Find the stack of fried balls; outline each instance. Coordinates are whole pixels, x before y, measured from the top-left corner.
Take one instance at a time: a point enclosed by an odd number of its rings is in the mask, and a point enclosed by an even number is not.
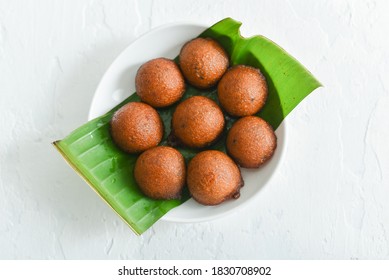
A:
[[[134,177],[141,191],[147,196],[153,199],[180,199],[183,188],[187,186],[192,197],[198,202],[204,205],[217,205],[232,198],[238,198],[240,190],[244,183],[238,165],[243,168],[258,168],[272,157],[277,145],[277,140],[272,127],[266,121],[254,115],[265,105],[268,92],[266,80],[259,69],[244,65],[229,66],[229,59],[227,53],[218,42],[209,38],[196,38],[186,43],[180,51],[178,66],[172,59],[158,58],[148,61],[139,68],[135,80],[136,92],[142,101],[128,103],[115,112],[110,123],[111,133],[114,142],[119,148],[128,153],[140,154],[134,167]],[[159,146],[164,134],[164,127],[160,116],[156,109],[170,106],[178,102],[172,117],[170,139],[174,139],[171,146]],[[208,89],[217,86],[217,99],[220,105],[205,96],[192,96],[179,103],[186,91],[186,83],[200,89]],[[226,115],[238,119],[227,132],[226,145],[228,155],[220,151],[207,149],[211,145],[217,141],[225,129],[225,121]],[[200,151],[186,164],[184,158],[175,146],[191,148]]]

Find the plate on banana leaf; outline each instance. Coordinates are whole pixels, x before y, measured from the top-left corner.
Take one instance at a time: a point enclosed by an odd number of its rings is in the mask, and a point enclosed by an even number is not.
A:
[[[275,173],[281,161],[287,137],[284,119],[304,98],[321,85],[316,78],[295,59],[272,41],[262,36],[254,36],[250,38],[243,38],[239,31],[241,23],[227,17],[210,27],[200,25],[183,23],[166,25],[148,32],[125,49],[111,65],[104,75],[96,91],[89,112],[89,121],[72,132],[62,140],[56,141],[53,144],[69,164],[129,226],[137,234],[141,234],[159,220],[178,222],[197,222],[210,220],[235,211],[257,195]],[[171,200],[152,200],[141,193],[134,179],[133,170],[137,156],[125,153],[116,147],[112,140],[109,130],[109,122],[114,112],[128,102],[141,101],[135,93],[135,76],[139,66],[153,58],[162,57],[176,59],[183,44],[196,37],[209,37],[219,42],[228,53],[231,65],[244,64],[259,68],[266,78],[268,85],[268,98],[265,107],[257,114],[273,126],[276,132],[278,143],[274,156],[263,166],[258,169],[241,169],[245,184],[241,191],[240,198],[227,201],[217,206],[203,206],[192,200],[186,190],[181,199]],[[157,110],[163,120],[165,129],[163,140],[160,145],[167,145],[167,137],[170,132],[171,118],[176,105]],[[218,102],[215,88],[204,90],[197,89],[187,84],[187,88],[182,100],[194,95],[206,96]],[[225,136],[235,119],[227,117],[227,124],[223,136],[209,148],[225,151]],[[199,151],[183,148],[179,149],[188,163]]]

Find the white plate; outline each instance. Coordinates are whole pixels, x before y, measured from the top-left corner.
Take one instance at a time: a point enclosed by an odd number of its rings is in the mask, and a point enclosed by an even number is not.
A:
[[[178,54],[183,44],[187,41],[197,36],[208,27],[205,26],[185,23],[178,24],[169,24],[152,30],[139,38],[126,48],[116,59],[107,70],[99,84],[93,98],[89,113],[89,120],[97,117],[105,113],[130,95],[135,92],[135,75],[140,65],[151,59],[159,57],[175,58]],[[180,206],[168,212],[161,220],[176,222],[197,222],[211,220],[225,215],[240,208],[257,195],[273,175],[277,167],[280,163],[285,147],[285,127],[283,122],[276,132],[278,139],[278,146],[272,159],[266,164],[259,169],[242,169],[242,174],[245,184],[241,191],[240,199],[227,201],[217,206],[202,206],[191,199]]]

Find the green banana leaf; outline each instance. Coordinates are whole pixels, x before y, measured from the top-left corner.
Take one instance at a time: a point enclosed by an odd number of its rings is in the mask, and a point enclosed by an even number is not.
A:
[[[65,159],[85,180],[112,208],[129,226],[137,234],[142,234],[170,210],[185,202],[189,197],[186,190],[180,200],[152,200],[141,193],[133,177],[133,169],[137,156],[124,153],[115,146],[110,136],[109,129],[109,122],[113,113],[125,103],[139,101],[138,95],[134,94],[104,115],[88,122],[74,131],[62,140],[53,143]],[[321,85],[301,64],[273,42],[262,36],[256,36],[245,39],[239,33],[240,23],[230,18],[226,18],[204,31],[199,37],[210,37],[218,41],[229,53],[231,65],[244,64],[259,68],[267,79],[268,87],[268,99],[265,106],[258,115],[271,124],[275,130],[287,115],[310,93]],[[165,133],[161,145],[167,145],[167,138],[170,132],[171,117],[176,105],[165,109],[158,109],[165,126]],[[188,85],[183,100],[194,95],[201,95],[206,96],[218,102],[215,88],[208,90],[199,90]],[[227,123],[225,131],[219,141],[209,148],[225,151],[225,136],[235,119],[226,117]],[[199,151],[183,148],[178,148],[188,162]]]

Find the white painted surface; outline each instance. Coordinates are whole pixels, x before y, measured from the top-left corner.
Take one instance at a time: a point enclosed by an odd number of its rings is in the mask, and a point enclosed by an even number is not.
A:
[[[374,1],[280,1],[152,1],[148,0],[118,1],[22,1],[0,0],[0,259],[103,259],[107,258],[140,259],[231,259],[261,258],[280,259],[389,259],[389,59],[389,1]],[[278,43],[310,69],[325,86],[304,100],[286,120],[288,141],[284,160],[274,178],[254,201],[241,210],[224,218],[202,224],[179,224],[160,222],[140,237],[135,236],[121,221],[67,165],[50,145],[51,141],[63,137],[86,120],[92,96],[103,73],[118,54],[134,39],[151,28],[169,22],[189,20],[210,24],[229,16],[243,22],[243,35],[263,34]]]

